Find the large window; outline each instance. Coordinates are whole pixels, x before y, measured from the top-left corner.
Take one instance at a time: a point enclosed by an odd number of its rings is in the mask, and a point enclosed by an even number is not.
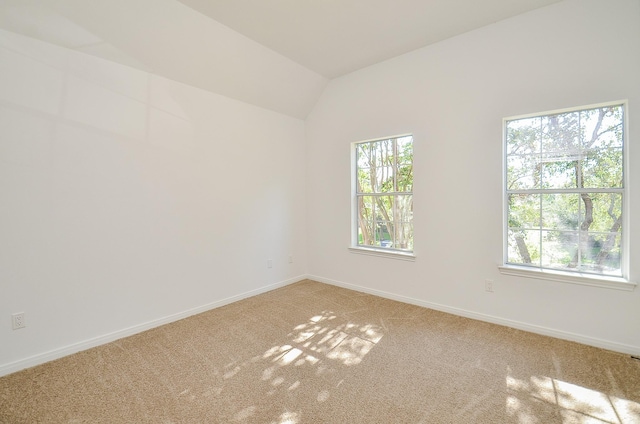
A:
[[[625,202],[625,103],[616,103],[508,119],[504,120],[505,142],[505,192],[506,218],[505,263],[510,265],[610,277],[624,277],[626,253],[624,246],[626,231],[623,214]]]
[[[413,139],[411,135],[395,137],[363,142],[353,144],[354,168],[354,196],[353,200],[354,218],[353,246],[371,248],[401,252],[413,252]]]

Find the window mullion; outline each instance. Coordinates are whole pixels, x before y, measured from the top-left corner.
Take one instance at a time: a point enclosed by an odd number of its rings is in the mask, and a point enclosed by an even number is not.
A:
[[[541,268],[543,267],[543,262],[542,260],[544,252],[543,247],[543,224],[544,220],[543,213],[543,196],[541,193],[539,196],[539,226],[538,230],[539,234],[539,247],[540,257],[538,263],[538,267]]]
[[[506,194],[551,194],[574,193],[578,194],[585,193],[624,193],[625,189],[623,188],[582,188],[578,189],[536,189],[514,190],[506,190]]]

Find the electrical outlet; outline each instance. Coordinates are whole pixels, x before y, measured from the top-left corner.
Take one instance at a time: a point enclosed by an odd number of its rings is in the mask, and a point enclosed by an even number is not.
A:
[[[293,256],[291,253],[288,257],[288,261],[290,264],[293,263]]]
[[[485,291],[488,292],[493,292],[493,280],[487,279],[485,281]]]
[[[268,259],[267,262],[267,266],[268,268],[272,268],[273,266],[273,261],[270,259]]]
[[[25,313],[16,313],[12,315],[12,326],[13,330],[21,329],[26,327],[25,317]]]

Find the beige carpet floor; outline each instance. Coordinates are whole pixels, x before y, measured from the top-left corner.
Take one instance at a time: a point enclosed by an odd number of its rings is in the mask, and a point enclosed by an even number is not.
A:
[[[640,361],[625,355],[464,318],[307,280],[70,356],[0,378],[0,423],[11,423],[391,423],[640,423]]]

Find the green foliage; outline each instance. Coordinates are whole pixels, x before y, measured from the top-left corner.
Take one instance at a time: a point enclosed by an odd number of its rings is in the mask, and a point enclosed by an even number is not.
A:
[[[508,261],[514,263],[524,263],[551,268],[566,268],[599,273],[620,275],[620,243],[622,209],[623,157],[623,106],[613,106],[510,121],[506,123],[506,135],[509,244]]]
[[[412,222],[413,206],[411,193],[413,186],[413,149],[412,136],[359,143],[356,148],[356,172],[357,184],[359,244],[365,245],[389,247],[404,250],[413,250],[413,229]]]

